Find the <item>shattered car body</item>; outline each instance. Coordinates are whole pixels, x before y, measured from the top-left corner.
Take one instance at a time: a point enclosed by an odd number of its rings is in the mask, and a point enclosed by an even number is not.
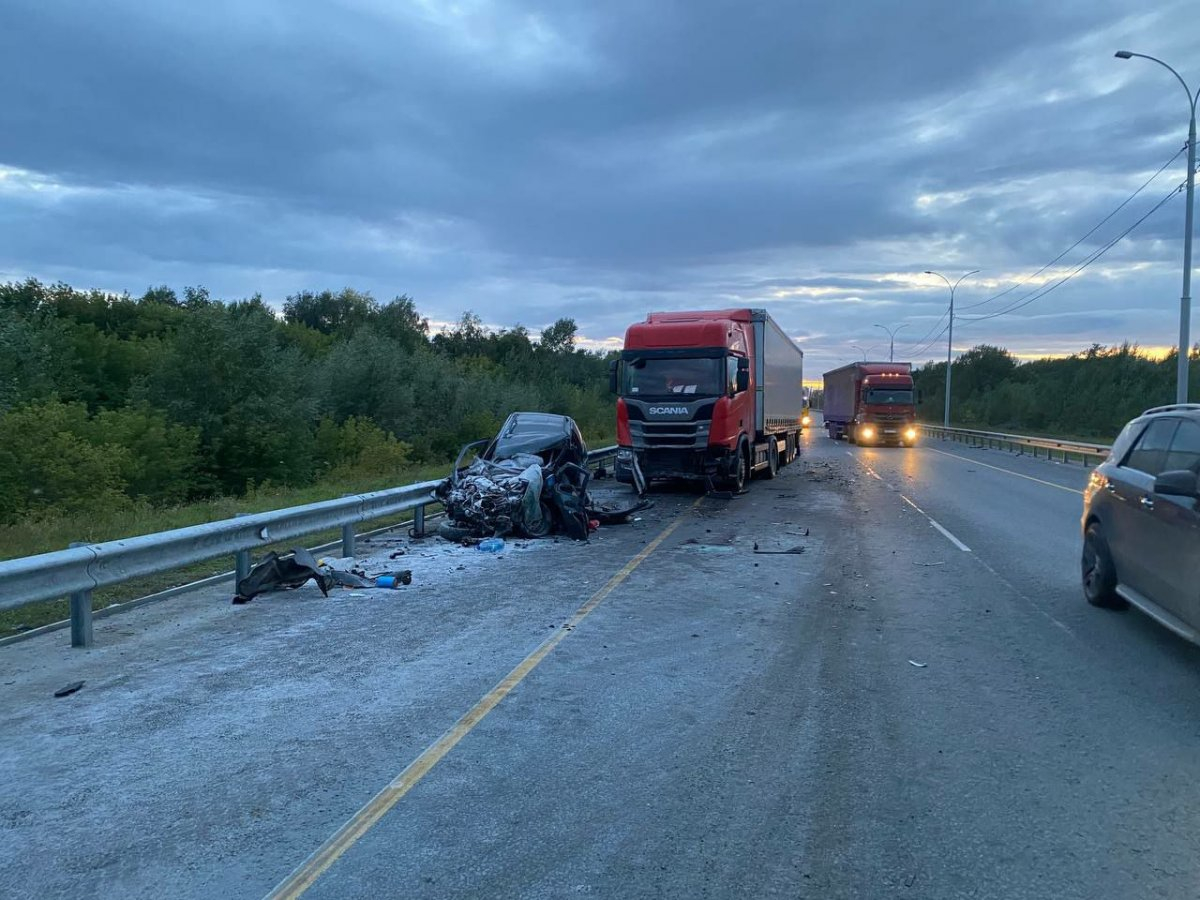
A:
[[[517,535],[536,538],[557,532],[579,540],[587,540],[589,524],[599,510],[592,510],[587,491],[592,477],[587,469],[588,450],[576,423],[567,416],[533,412],[511,413],[495,438],[466,445],[460,453],[453,472],[434,492],[446,509],[448,521],[440,530],[443,536],[452,540]],[[615,511],[616,516],[626,515],[641,506]],[[468,466],[463,464],[473,451],[478,454]],[[614,511],[605,508],[606,519],[614,520]]]

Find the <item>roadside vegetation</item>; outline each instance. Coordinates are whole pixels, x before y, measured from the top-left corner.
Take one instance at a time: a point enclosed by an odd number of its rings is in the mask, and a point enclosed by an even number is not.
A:
[[[1141,354],[1136,346],[1126,344],[1116,347],[1095,346],[1067,357],[1021,363],[1005,349],[986,345],[977,346],[954,361],[952,376],[952,424],[962,427],[1101,442],[1112,441],[1127,421],[1151,407],[1174,402],[1177,355],[1156,359]],[[926,363],[914,375],[921,398],[917,411],[922,421],[940,423],[943,416],[946,363]],[[1200,357],[1193,353],[1189,396],[1200,396]]]
[[[521,325],[494,332],[469,311],[449,330],[434,335],[410,298],[402,295],[384,304],[354,289],[298,293],[276,313],[259,297],[229,302],[212,299],[204,288],[186,288],[182,297],[162,286],[135,298],[30,281],[0,284],[0,559],[63,548],[69,541],[101,541],[395,485],[445,471],[461,444],[493,434],[509,412],[526,408],[572,415],[592,441],[612,434],[613,414],[604,356],[575,348],[575,321],[561,318],[535,338]]]

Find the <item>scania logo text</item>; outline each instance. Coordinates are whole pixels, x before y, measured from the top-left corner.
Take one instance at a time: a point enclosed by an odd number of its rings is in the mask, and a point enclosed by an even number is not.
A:
[[[649,406],[648,413],[652,415],[688,415],[690,411],[686,406]]]

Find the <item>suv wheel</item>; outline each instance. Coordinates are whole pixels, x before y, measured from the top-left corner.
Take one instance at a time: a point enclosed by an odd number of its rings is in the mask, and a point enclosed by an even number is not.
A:
[[[1103,608],[1120,609],[1128,605],[1115,591],[1117,580],[1111,554],[1099,523],[1093,522],[1086,528],[1081,563],[1082,584],[1085,598],[1089,604]]]

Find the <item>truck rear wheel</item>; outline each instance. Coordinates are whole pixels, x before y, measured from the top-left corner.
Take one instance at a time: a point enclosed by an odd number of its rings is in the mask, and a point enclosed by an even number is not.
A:
[[[770,438],[767,457],[767,467],[763,476],[767,479],[774,479],[778,473],[779,465],[779,455],[777,447],[777,442],[774,438]]]

